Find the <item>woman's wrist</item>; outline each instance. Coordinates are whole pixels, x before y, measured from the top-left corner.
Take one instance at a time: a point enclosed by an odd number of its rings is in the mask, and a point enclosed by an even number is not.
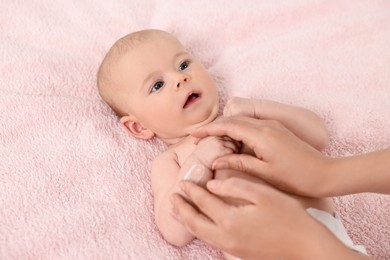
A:
[[[324,168],[327,172],[326,191],[326,196],[339,196],[343,195],[352,194],[365,191],[361,186],[365,187],[366,183],[364,175],[358,173],[361,171],[361,167],[355,162],[357,157],[343,157],[341,158],[327,158],[326,160],[327,162]]]
[[[340,162],[339,159],[331,158],[332,157],[321,156],[318,164],[319,166],[319,173],[322,177],[321,183],[319,183],[320,188],[319,193],[317,197],[330,197],[338,195],[339,191],[339,186],[343,183],[340,179],[343,177],[339,173]]]

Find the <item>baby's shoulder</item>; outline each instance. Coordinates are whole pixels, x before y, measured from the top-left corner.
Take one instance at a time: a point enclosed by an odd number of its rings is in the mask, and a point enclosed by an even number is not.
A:
[[[168,149],[162,153],[156,156],[153,162],[153,164],[159,164],[163,162],[176,161],[177,161],[177,153],[175,149],[172,149],[170,148]]]
[[[193,152],[194,148],[192,143],[184,142],[182,143],[176,144],[169,147],[167,150],[156,157],[153,164],[164,164],[164,162],[174,162],[180,167],[189,155]]]
[[[178,165],[177,157],[174,151],[170,150],[168,150],[164,152],[155,157],[155,158],[152,163],[151,169],[152,183],[154,179],[160,180],[161,176],[161,172],[169,172],[174,173],[178,172],[176,170],[180,168],[179,163]]]

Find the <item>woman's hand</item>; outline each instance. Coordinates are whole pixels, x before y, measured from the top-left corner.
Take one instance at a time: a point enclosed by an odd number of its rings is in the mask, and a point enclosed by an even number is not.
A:
[[[173,216],[179,221],[195,236],[209,244],[242,259],[367,259],[363,256],[347,248],[326,228],[311,217],[296,200],[271,187],[237,178],[232,178],[224,181],[212,180],[208,182],[207,187],[210,192],[190,182],[182,182],[183,190],[196,206],[196,208],[190,204],[178,194],[174,194],[172,198],[173,208]],[[249,201],[246,205],[235,206],[227,203],[217,196],[234,198]]]
[[[243,154],[231,154],[223,156],[215,160],[213,164],[213,169],[223,169],[228,168],[251,174],[260,178],[283,190],[305,196],[316,197],[327,197],[330,193],[329,189],[332,185],[332,173],[327,171],[328,163],[331,159],[324,156],[311,146],[297,137],[279,122],[271,120],[262,120],[245,117],[223,117],[207,125],[201,127],[192,131],[191,135],[198,138],[203,138],[209,136],[228,136],[238,141],[242,142],[255,152],[256,157]]]

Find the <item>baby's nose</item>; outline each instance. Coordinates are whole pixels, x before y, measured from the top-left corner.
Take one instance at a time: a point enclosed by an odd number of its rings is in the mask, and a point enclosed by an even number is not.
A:
[[[177,84],[177,88],[179,88],[181,83],[184,82],[186,82],[186,84],[189,80],[190,79],[186,76],[184,76],[182,80],[180,80]]]

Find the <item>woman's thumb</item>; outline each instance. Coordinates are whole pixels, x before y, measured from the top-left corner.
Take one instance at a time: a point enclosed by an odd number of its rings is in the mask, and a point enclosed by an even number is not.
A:
[[[212,168],[213,170],[224,169],[231,169],[250,174],[257,177],[262,178],[267,176],[266,168],[267,164],[262,160],[250,155],[244,154],[231,154],[224,156],[220,157],[213,162]]]

